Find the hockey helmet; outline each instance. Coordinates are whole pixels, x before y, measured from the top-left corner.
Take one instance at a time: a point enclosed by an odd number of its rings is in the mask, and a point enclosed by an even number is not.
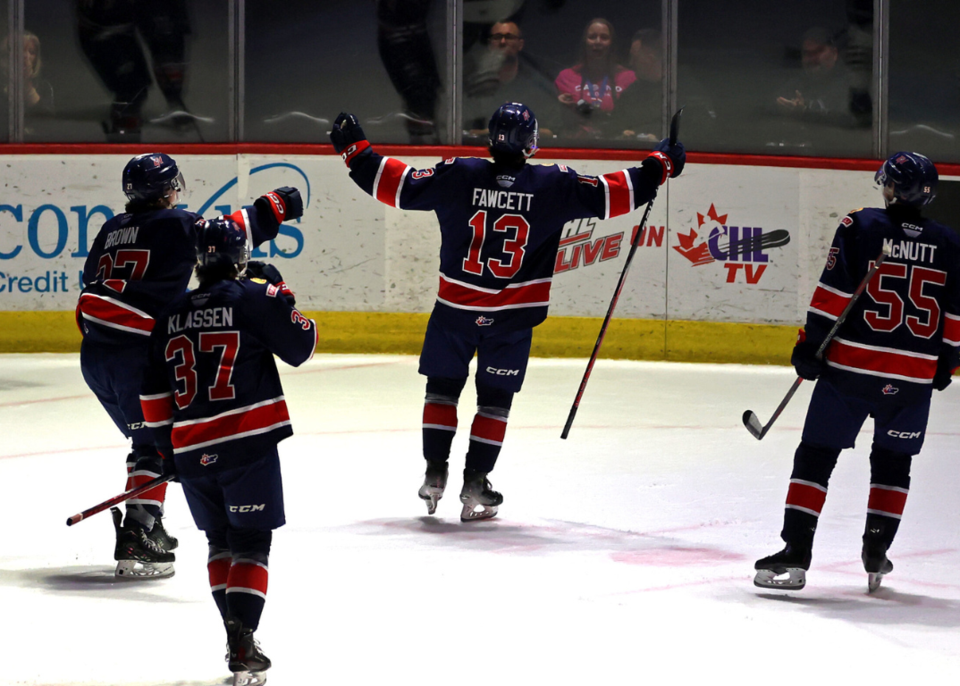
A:
[[[517,155],[522,153],[525,158],[530,158],[536,153],[539,136],[537,120],[532,110],[521,103],[505,103],[492,116],[489,123],[489,146],[491,151]]]
[[[146,201],[162,198],[171,190],[175,190],[179,193],[186,192],[186,186],[181,173],[175,161],[169,156],[163,153],[156,152],[139,155],[131,159],[124,168],[122,175],[123,190],[128,200],[133,201],[137,200]]]
[[[938,181],[938,173],[935,166],[927,157],[915,152],[897,152],[886,160],[875,175],[875,181],[882,186],[892,186],[893,198],[891,202],[919,207],[928,204],[935,198]]]
[[[249,251],[246,234],[234,220],[225,216],[206,221],[199,237],[197,249],[198,261],[198,273],[206,271],[220,271],[220,268],[235,267],[238,275],[244,272],[249,256]]]

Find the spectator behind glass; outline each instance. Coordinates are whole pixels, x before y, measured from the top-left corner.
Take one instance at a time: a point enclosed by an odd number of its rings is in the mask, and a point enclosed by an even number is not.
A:
[[[151,121],[186,128],[199,118],[189,113],[182,100],[185,72],[187,67],[186,36],[191,33],[186,0],[77,0],[78,32],[80,45],[98,77],[113,96],[108,119],[102,125],[109,140],[139,141],[142,123],[141,111],[153,81],[147,66],[147,58],[141,43],[149,50],[153,76],[171,109],[170,113]]]
[[[523,102],[534,112],[540,124],[540,135],[542,140],[553,136],[554,120],[558,118],[555,86],[533,62],[521,54],[524,48],[523,32],[515,21],[501,21],[492,25],[486,45],[479,45],[466,57],[464,107],[464,127],[470,137],[482,137],[485,144],[488,133],[489,113],[495,111],[506,102]]]
[[[578,64],[560,72],[555,82],[559,102],[563,104],[567,119],[564,131],[574,137],[603,137],[619,134],[615,126],[611,126],[610,118],[621,95],[636,79],[634,72],[617,63],[615,52],[615,33],[612,25],[607,19],[595,18],[587,24],[580,45],[580,59]]]
[[[803,36],[801,50],[801,74],[783,86],[775,101],[778,113],[802,123],[800,131],[809,134],[813,131],[805,125],[850,128],[870,125],[871,113],[869,102],[864,105],[856,85],[855,75],[840,59],[840,53],[833,36],[824,28],[817,27],[809,30]]]
[[[54,94],[53,89],[49,82],[40,78],[42,64],[40,44],[39,38],[31,32],[25,30],[23,37],[24,60],[23,67],[23,84],[24,114],[27,122],[35,116],[52,115],[54,111]],[[9,71],[9,38],[4,38],[0,43],[0,69],[5,78]],[[28,125],[24,132],[29,134],[33,132]],[[8,94],[9,88],[4,85],[4,93]]]

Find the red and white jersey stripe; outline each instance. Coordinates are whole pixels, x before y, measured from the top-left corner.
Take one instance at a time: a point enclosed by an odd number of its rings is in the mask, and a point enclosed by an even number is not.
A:
[[[145,336],[149,336],[153,329],[155,322],[154,318],[144,312],[111,297],[98,295],[91,293],[82,293],[78,305],[78,310],[81,316],[85,319],[107,327]]]
[[[256,435],[261,435],[291,424],[284,396],[225,412],[212,417],[174,422],[171,438],[175,455],[228,441]]]
[[[393,207],[400,208],[400,195],[404,181],[411,168],[404,163],[393,158],[384,157],[376,174],[373,187],[373,196],[380,201]]]
[[[634,210],[634,191],[630,175],[626,170],[605,174],[598,177],[605,187],[605,211],[603,219],[607,219],[627,214]]]
[[[252,254],[254,246],[249,216],[246,208],[242,208],[229,215],[244,231],[246,238],[248,255]]]
[[[832,320],[837,320],[851,299],[852,295],[826,285],[820,282],[817,287],[813,296],[809,307],[809,311],[820,315]]]
[[[552,278],[541,279],[507,285],[505,288],[499,290],[480,287],[450,278],[441,273],[438,297],[439,302],[458,309],[488,312],[493,311],[548,306]]]
[[[943,342],[954,347],[960,346],[960,316],[945,313],[944,318]]]
[[[174,403],[173,392],[166,392],[164,393],[149,395],[141,395],[140,400],[145,422],[148,427],[153,428],[173,424]]]
[[[937,368],[937,356],[911,352],[853,342],[836,336],[828,347],[826,358],[829,366],[855,373],[901,380],[921,384],[931,384]]]

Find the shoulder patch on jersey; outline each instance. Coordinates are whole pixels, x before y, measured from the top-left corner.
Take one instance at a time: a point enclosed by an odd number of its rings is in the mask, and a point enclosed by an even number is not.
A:
[[[559,170],[565,173],[569,171],[568,166],[561,164],[556,165],[558,166]]]
[[[851,216],[847,215],[842,219],[840,223],[845,226],[850,227],[853,223],[853,219]]]
[[[267,286],[266,293],[267,297],[276,297],[276,296],[280,289],[277,285],[271,284]]]
[[[260,284],[266,284],[267,282],[265,279],[261,278],[250,278],[249,281],[253,283]]]

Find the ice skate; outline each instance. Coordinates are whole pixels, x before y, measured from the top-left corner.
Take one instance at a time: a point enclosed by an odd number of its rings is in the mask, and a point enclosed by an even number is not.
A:
[[[166,551],[150,538],[144,530],[134,525],[121,525],[123,516],[119,509],[111,508],[117,539],[114,558],[118,562],[115,573],[116,577],[131,578],[162,578],[172,576],[174,571],[175,554]]]
[[[460,496],[463,507],[461,514],[461,521],[474,521],[492,518],[497,514],[499,505],[504,501],[502,495],[492,489],[490,482],[486,479],[487,473],[481,472],[469,472],[465,470],[464,475],[464,483]]]
[[[438,501],[442,498],[447,482],[448,476],[448,466],[446,462],[439,464],[428,460],[424,481],[418,493],[419,497],[424,500],[427,507],[428,514],[432,515],[435,513]]]
[[[229,668],[234,674],[233,686],[259,686],[266,683],[266,672],[272,664],[269,658],[262,652],[258,643],[254,638],[252,630],[244,628],[238,619],[230,619],[224,620],[228,638],[228,650],[227,659]]]
[[[788,544],[783,550],[773,555],[758,560],[755,564],[756,574],[754,580],[755,586],[768,589],[787,590],[799,590],[805,587],[805,574],[811,564],[811,553],[809,549],[799,549]]]
[[[883,576],[893,571],[893,565],[886,555],[886,548],[880,544],[864,541],[862,552],[862,559],[865,570],[868,575],[868,593],[872,593],[879,589],[881,585]]]
[[[163,525],[161,517],[156,517],[153,528],[148,535],[155,542],[165,551],[174,551],[178,546],[178,539],[168,533]]]

